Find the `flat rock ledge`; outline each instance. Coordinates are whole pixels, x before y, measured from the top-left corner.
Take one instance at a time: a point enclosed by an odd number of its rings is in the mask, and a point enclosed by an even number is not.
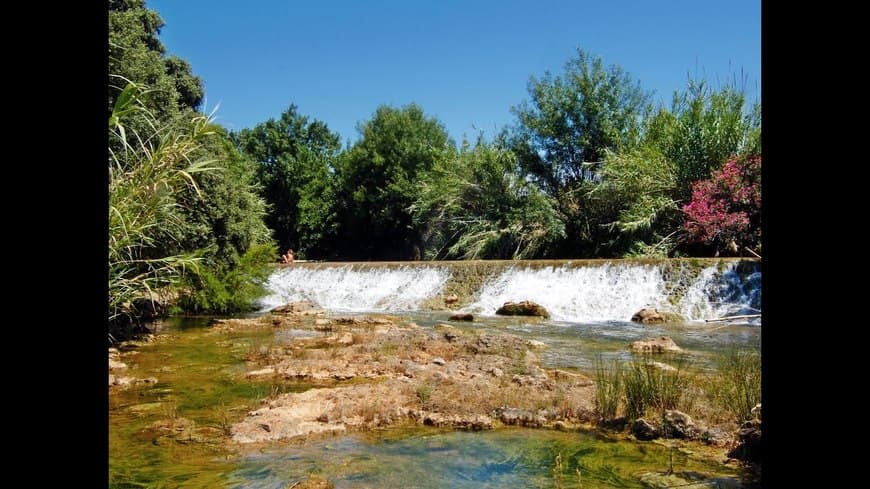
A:
[[[300,393],[288,393],[264,399],[261,406],[230,427],[230,439],[239,445],[308,439],[353,431],[363,431],[408,423],[468,430],[488,430],[503,424],[560,429],[577,425],[590,417],[593,406],[594,382],[583,374],[564,370],[540,368],[540,360],[534,351],[544,346],[511,334],[460,330],[444,323],[430,329],[411,324],[395,325],[363,316],[353,320],[314,318],[293,327],[323,332],[315,337],[296,337],[269,350],[268,355],[251,353],[246,378],[292,380],[314,384],[313,388]]]

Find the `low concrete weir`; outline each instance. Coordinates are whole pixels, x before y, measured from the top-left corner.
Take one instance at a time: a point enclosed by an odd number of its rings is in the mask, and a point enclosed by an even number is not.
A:
[[[761,261],[748,259],[710,259],[610,260],[461,261],[395,262],[341,262],[297,263],[277,267],[268,280],[269,295],[260,301],[264,310],[297,300],[310,300],[329,310],[361,312],[368,311],[395,311],[456,310],[482,316],[493,316],[497,308],[507,301],[531,300],[546,308],[554,321],[584,322],[593,321],[626,321],[641,308],[650,307],[676,314],[689,321],[700,321],[728,316],[759,314],[761,309]],[[760,318],[753,318],[752,323],[760,325]]]

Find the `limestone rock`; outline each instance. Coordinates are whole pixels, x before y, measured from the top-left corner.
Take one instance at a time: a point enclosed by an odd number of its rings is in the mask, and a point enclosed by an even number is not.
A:
[[[326,312],[310,301],[306,300],[302,300],[286,304],[286,305],[277,307],[271,310],[272,313],[283,314],[308,316],[309,315],[318,315]]]
[[[653,339],[636,341],[631,344],[632,351],[640,353],[652,353],[679,352],[684,351],[668,336],[661,336],[663,337]]]
[[[677,410],[666,410],[664,414],[663,427],[663,431],[668,437],[675,438],[693,438],[696,432],[694,423],[691,417],[687,414]]]
[[[665,322],[665,318],[654,308],[646,307],[636,313],[631,317],[631,321],[640,323],[645,324],[656,324]]]
[[[529,300],[525,300],[520,302],[505,302],[496,312],[497,315],[522,316],[534,316],[546,318],[550,317],[549,312],[542,306]]]
[[[657,426],[639,417],[632,425],[632,432],[638,440],[642,440],[646,441],[655,439],[661,437],[661,432]]]

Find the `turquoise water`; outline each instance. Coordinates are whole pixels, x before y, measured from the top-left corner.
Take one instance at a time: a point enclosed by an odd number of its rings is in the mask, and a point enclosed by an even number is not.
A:
[[[413,430],[395,434],[347,436],[299,447],[274,449],[243,455],[237,463],[239,468],[229,476],[229,486],[239,488],[284,488],[313,474],[325,475],[338,488],[448,488],[578,487],[591,488],[614,487],[643,487],[639,478],[646,472],[665,472],[672,462],[675,472],[689,472],[701,477],[716,478],[721,487],[736,487],[739,483],[736,472],[726,472],[717,464],[693,460],[683,452],[649,442],[643,443],[617,440],[586,432],[560,432],[537,430],[506,429],[486,432],[434,432],[430,430]]]

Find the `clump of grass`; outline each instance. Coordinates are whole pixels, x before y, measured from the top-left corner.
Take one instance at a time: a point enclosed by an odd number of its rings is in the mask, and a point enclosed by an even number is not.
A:
[[[633,360],[629,365],[623,379],[625,394],[625,406],[626,416],[630,419],[635,419],[645,416],[648,410],[655,410],[659,415],[666,410],[679,408],[685,411],[690,411],[695,398],[690,393],[694,391],[690,389],[690,380],[685,371],[685,360],[681,358],[677,360],[677,366],[675,371],[669,371],[658,368],[650,363],[646,357],[640,357]]]
[[[175,422],[179,417],[178,412],[178,406],[177,401],[171,400],[166,402],[162,406],[163,412],[166,418],[170,420],[171,422]]]
[[[216,426],[224,436],[229,437],[232,435],[232,422],[231,409],[226,406],[222,401],[218,406],[217,413],[218,418]]]
[[[761,401],[761,354],[756,350],[733,350],[719,358],[717,374],[711,384],[710,393],[714,404],[723,410],[739,424],[752,417],[751,409]]]
[[[247,356],[247,360],[258,365],[268,365],[276,358],[278,351],[274,345],[270,344],[262,344],[254,343],[249,349]]]
[[[615,418],[617,413],[620,401],[624,394],[623,373],[623,367],[621,361],[615,360],[605,363],[600,354],[595,361],[596,378],[595,409],[600,421]]]
[[[432,387],[427,384],[422,384],[417,387],[416,392],[417,396],[421,403],[421,405],[425,406],[431,397],[432,393]]]

